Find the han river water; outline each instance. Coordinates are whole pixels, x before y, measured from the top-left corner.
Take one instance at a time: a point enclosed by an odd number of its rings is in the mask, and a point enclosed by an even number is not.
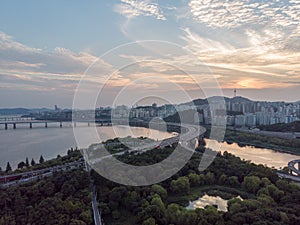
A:
[[[29,129],[26,127],[19,127],[16,129],[11,129],[5,130],[1,126],[0,131],[0,166],[4,170],[8,161],[14,169],[20,161],[25,161],[27,156],[30,162],[32,157],[36,162],[42,154],[45,159],[55,158],[58,155],[65,155],[68,149],[72,147],[75,148],[77,144],[70,124],[65,124],[63,128],[60,128],[56,125],[52,125],[57,127],[51,127],[51,125],[47,128],[42,127],[34,127],[33,129]],[[289,161],[300,158],[299,156],[285,153],[278,152],[268,149],[256,148],[248,146],[244,147],[240,147],[235,143],[231,144],[223,143],[221,148],[221,152],[227,151],[246,160],[250,160],[255,163],[277,168],[277,169],[285,167]],[[86,145],[103,141],[107,139],[118,137],[125,137],[129,135],[133,137],[138,137],[142,136],[160,140],[171,136],[174,134],[145,128],[131,127],[130,128],[122,126],[114,127],[96,127],[97,132],[101,138],[101,141],[97,136],[89,135],[89,131],[90,127],[84,126],[76,128],[84,135],[86,136]],[[206,140],[207,143],[212,140]]]

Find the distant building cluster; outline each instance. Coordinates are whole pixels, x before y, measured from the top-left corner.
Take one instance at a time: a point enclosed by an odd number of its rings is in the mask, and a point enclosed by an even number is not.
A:
[[[129,108],[126,106],[119,106],[115,107],[112,111],[112,117],[115,118],[126,118],[137,119],[148,120],[155,117],[165,118],[169,116],[173,115],[177,112],[175,106],[169,104],[158,107],[156,103],[154,103],[150,106],[140,106]]]
[[[240,97],[236,97],[231,99],[225,98],[225,105],[211,99],[210,101],[200,105],[188,104],[183,104],[174,106],[172,105],[165,105],[158,107],[154,104],[151,106],[142,106],[133,108],[129,108],[125,106],[117,106],[113,111],[113,117],[122,118],[126,117],[132,118],[147,119],[155,117],[165,118],[174,114],[178,111],[194,110],[196,106],[198,112],[200,112],[198,116],[200,121],[205,124],[213,124],[218,125],[218,121],[222,121],[220,117],[226,116],[226,123],[228,126],[247,127],[254,127],[264,125],[270,125],[280,123],[288,123],[300,120],[300,103],[270,102],[253,101]]]
[[[226,109],[228,113],[227,120],[227,125],[234,125],[240,127],[254,127],[264,125],[270,125],[280,123],[290,123],[295,121],[300,120],[300,103],[271,102],[264,102],[244,101],[246,99],[236,97],[237,101],[226,101]],[[241,101],[237,100],[241,99]]]
[[[279,102],[274,102],[252,101],[243,97],[225,98],[225,105],[220,102],[221,97],[212,97],[204,100],[194,100],[193,102],[176,105],[166,104],[158,107],[156,103],[154,103],[150,106],[144,106],[128,107],[124,105],[117,106],[113,108],[109,107],[102,107],[95,110],[84,110],[79,111],[63,110],[59,109],[56,105],[54,110],[39,114],[38,117],[44,119],[50,119],[71,120],[73,115],[74,118],[85,120],[97,118],[100,119],[119,119],[126,118],[144,120],[150,120],[155,117],[166,118],[174,115],[178,112],[183,112],[192,110],[197,113],[198,123],[205,124],[223,125],[225,120],[227,126],[246,127],[252,128],[263,125],[270,125],[280,123],[288,123],[300,120],[300,102],[293,103]]]
[[[245,127],[249,127],[251,128],[263,125],[269,125],[281,123],[289,123],[300,120],[300,102],[296,103],[274,102],[251,101],[245,98],[240,97],[230,98],[225,98],[225,105],[215,105],[213,100],[211,100],[209,105],[207,105],[203,110],[204,124],[211,124],[213,119],[215,119],[214,124],[218,125],[218,117],[226,115],[226,122],[227,126]]]

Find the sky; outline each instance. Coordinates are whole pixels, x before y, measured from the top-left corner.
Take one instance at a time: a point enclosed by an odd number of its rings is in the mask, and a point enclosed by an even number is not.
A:
[[[233,90],[237,88],[237,94],[255,100],[282,101],[300,101],[300,4],[299,0],[135,0],[87,1],[79,0],[65,1],[57,0],[47,1],[28,0],[24,1],[12,0],[2,0],[0,4],[0,107],[51,107],[58,105],[63,108],[72,107],[74,101],[86,106],[93,104],[99,106],[117,105],[121,104],[132,105],[155,102],[161,103],[179,103],[194,99],[223,94],[229,97],[233,97]]]

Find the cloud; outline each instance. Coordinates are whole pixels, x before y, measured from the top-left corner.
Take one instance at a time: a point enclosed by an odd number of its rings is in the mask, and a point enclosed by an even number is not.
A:
[[[21,89],[26,89],[35,90],[40,88],[46,90],[47,88],[64,89],[64,91],[74,91],[80,79],[88,67],[97,60],[97,64],[92,71],[89,72],[87,79],[92,86],[103,81],[99,78],[103,74],[111,72],[111,66],[107,63],[93,55],[86,52],[82,52],[76,53],[64,48],[58,47],[51,52],[46,51],[28,46],[14,40],[14,38],[0,31],[0,65],[1,83],[8,87],[12,86]]]
[[[296,29],[295,33],[299,32],[299,24],[300,12],[299,1],[295,0],[288,0],[284,1],[272,0],[265,1],[259,0],[191,0],[189,3],[190,11],[193,17],[197,22],[205,24],[210,27],[217,28],[234,28],[242,26],[246,24],[255,24],[277,26],[285,27],[290,26]]]
[[[257,89],[261,89],[273,87],[280,88],[291,86],[290,84],[286,83],[280,83],[272,84],[267,81],[263,79],[253,78],[242,78],[236,82],[236,88],[242,89],[247,88],[245,89],[252,88]]]
[[[129,19],[137,17],[142,15],[144,16],[148,16],[153,17],[159,20],[166,20],[166,18],[163,13],[161,8],[159,8],[158,4],[154,3],[153,3],[149,0],[138,0],[140,1],[134,0],[121,0],[122,3],[118,4],[114,6],[114,11],[119,13]]]
[[[286,47],[286,41],[284,31],[267,29],[259,30],[245,29],[243,36],[244,41],[242,45],[238,46],[221,39],[216,40],[201,36],[187,28],[186,28],[181,38],[186,42],[185,48],[193,52],[197,58],[205,64],[210,67],[213,73],[221,75],[220,81],[223,87],[229,88],[233,88],[237,86],[243,88],[252,88],[256,89],[273,87],[274,88],[282,87],[282,84],[288,80],[299,79],[300,69],[300,53]],[[283,86],[291,86],[297,84],[288,82],[290,83]]]
[[[15,41],[14,41],[12,36],[8,35],[5,33],[0,31],[0,50],[3,51],[8,50],[22,52],[39,52],[42,50],[37,48],[32,48],[22,44]]]

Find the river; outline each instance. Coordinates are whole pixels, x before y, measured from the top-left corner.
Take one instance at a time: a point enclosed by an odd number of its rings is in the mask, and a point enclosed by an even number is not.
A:
[[[65,123],[63,128],[59,128],[57,124],[49,124],[48,128],[44,128],[42,124],[36,126],[32,129],[28,129],[28,124],[26,128],[20,126],[16,129],[0,130],[0,167],[5,170],[8,161],[14,169],[20,161],[25,161],[27,156],[30,162],[32,158],[37,162],[42,154],[45,159],[55,158],[58,155],[65,155],[70,147],[75,148],[77,145],[71,125]],[[139,127],[127,127],[123,126],[105,127],[96,127],[100,140],[97,135],[90,135],[92,127],[87,127],[87,125],[77,125],[76,130],[83,134],[86,140],[86,148],[90,144],[104,141],[111,138],[120,137],[125,137],[129,135],[135,137],[146,136],[156,140],[160,140],[165,138],[172,137],[171,133],[164,132],[156,130]]]
[[[55,157],[58,155],[65,155],[69,148],[77,146],[71,126],[71,124],[67,124],[62,128],[58,128],[57,125],[50,125],[47,129],[41,126],[30,129],[22,127],[16,129],[0,130],[0,165],[4,170],[8,161],[10,163],[14,169],[20,161],[24,161],[27,156],[30,161],[32,157],[36,162],[42,154],[45,159],[50,159]],[[275,151],[269,149],[255,148],[250,146],[240,147],[235,143],[231,144],[223,143],[220,150],[222,152],[227,151],[246,160],[250,160],[255,163],[265,165],[279,169],[287,165],[289,161],[300,158],[299,156]],[[160,140],[172,136],[172,134],[160,131],[145,128],[135,127],[126,127],[122,126],[110,127],[96,127],[98,133],[101,138],[101,141],[95,136],[89,134],[91,127],[81,126],[77,127],[82,135],[86,136],[86,145],[103,141],[110,138],[121,137],[125,137],[129,135],[133,137],[146,136],[151,138]],[[207,143],[213,140],[206,140]]]
[[[233,154],[234,155],[239,157],[242,159],[249,160],[254,163],[256,164],[260,164],[265,165],[269,167],[273,167],[277,169],[280,169],[286,166],[287,166],[288,162],[300,158],[300,156],[295,155],[287,153],[280,152],[269,149],[263,148],[259,148],[251,146],[240,147],[237,143],[227,144],[229,143],[224,142],[221,146],[220,150],[222,153],[226,151]],[[207,144],[210,142],[214,142],[213,140],[205,139],[205,140]]]

